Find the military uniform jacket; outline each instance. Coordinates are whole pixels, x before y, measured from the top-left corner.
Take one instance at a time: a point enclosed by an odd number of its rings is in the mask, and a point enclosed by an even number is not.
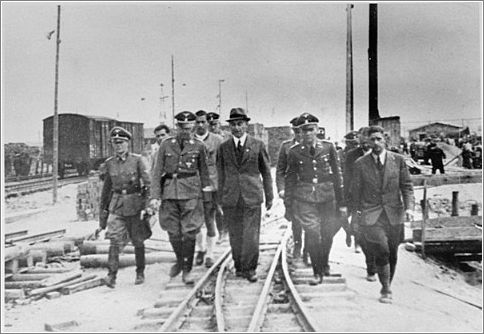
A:
[[[150,178],[147,167],[147,163],[143,157],[137,154],[127,153],[124,160],[116,156],[108,158],[105,163],[106,172],[101,196],[100,205],[101,210],[109,210],[110,213],[122,216],[131,216],[139,214],[147,205],[150,183]]]
[[[205,146],[207,150],[207,162],[210,184],[216,191],[218,187],[217,167],[216,166],[218,148],[223,140],[223,138],[219,135],[209,132],[205,139],[201,140],[195,136],[195,139],[200,140]]]
[[[273,201],[273,196],[272,179],[270,171],[270,162],[269,157],[263,142],[247,134],[240,165],[237,160],[234,141],[232,139],[224,141],[220,146],[217,158],[217,167],[219,184],[218,191],[219,201],[222,205],[231,207],[236,206],[239,197],[242,196],[246,206],[255,206],[260,205],[263,201],[263,194],[264,192],[266,201]]]
[[[198,140],[192,139],[186,141],[182,150],[176,137],[170,137],[163,141],[158,151],[157,159],[152,174],[152,180],[151,197],[154,199],[196,199],[202,197],[202,188],[209,185],[209,177],[207,163],[207,155],[205,145]]]
[[[353,179],[354,164],[357,159],[365,154],[365,151],[361,147],[357,147],[349,150],[345,155],[344,166],[343,170],[344,192],[344,199],[346,203],[350,206],[351,200],[350,192],[351,188],[351,184]],[[348,210],[351,211],[351,207],[348,207]]]
[[[355,162],[351,192],[352,208],[361,212],[358,216],[358,220],[361,225],[372,225],[376,223],[381,213],[385,211],[389,220],[393,226],[402,222],[404,217],[404,209],[414,209],[414,195],[412,182],[403,156],[386,150],[386,155],[385,164],[383,168],[383,178],[380,177],[372,154],[364,155]]]
[[[276,184],[278,193],[285,190],[285,177],[287,169],[288,163],[288,158],[289,150],[292,146],[296,144],[295,138],[290,140],[287,140],[282,143],[279,152],[278,160],[276,168]]]
[[[340,206],[342,203],[342,179],[340,165],[338,155],[334,146],[331,142],[318,140],[315,144],[315,155],[311,156],[310,151],[310,147],[302,143],[292,146],[289,151],[288,160],[288,167],[286,176],[285,191],[285,201],[288,205],[292,200],[296,199],[300,201],[312,203],[322,203],[335,200]]]

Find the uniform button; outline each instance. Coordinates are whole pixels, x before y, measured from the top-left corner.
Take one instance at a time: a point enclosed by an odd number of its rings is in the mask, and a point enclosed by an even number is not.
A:
[[[315,164],[318,162],[315,160],[313,160],[312,163]]]
[[[317,171],[317,167],[314,167],[314,171]]]

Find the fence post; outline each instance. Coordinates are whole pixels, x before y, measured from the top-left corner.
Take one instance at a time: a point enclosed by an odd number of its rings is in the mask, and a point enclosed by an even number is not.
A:
[[[458,216],[459,214],[458,196],[459,192],[457,191],[453,191],[452,194],[452,211],[451,216]]]

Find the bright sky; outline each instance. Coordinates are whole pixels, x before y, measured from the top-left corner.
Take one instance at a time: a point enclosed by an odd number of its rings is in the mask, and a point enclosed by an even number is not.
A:
[[[230,107],[245,107],[247,91],[249,114],[253,121],[269,126],[288,125],[291,118],[303,112],[314,113],[332,138],[340,139],[345,131],[346,25],[346,4],[322,2],[237,2],[233,3],[91,2],[2,2],[2,135],[4,142],[39,142],[42,134],[42,120],[54,113],[55,32],[49,41],[45,35],[56,28],[57,4],[61,5],[61,34],[59,76],[59,111],[102,116],[145,123],[145,127],[155,127],[166,112],[167,120],[171,124],[171,54],[175,60],[175,111],[198,110],[217,111],[218,80],[222,79],[222,120],[227,119]],[[417,127],[426,121],[451,120],[459,126],[463,118],[478,123],[482,113],[482,2],[417,2],[395,3],[384,2],[378,4],[378,24],[379,108],[381,117],[400,116],[403,128]],[[368,119],[368,2],[354,2],[353,18],[354,99],[356,128],[365,125]],[[161,82],[167,99],[161,104]]]

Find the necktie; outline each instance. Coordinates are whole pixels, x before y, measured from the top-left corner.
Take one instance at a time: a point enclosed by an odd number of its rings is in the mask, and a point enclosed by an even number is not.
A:
[[[237,154],[237,159],[239,164],[241,163],[243,152],[241,141],[239,139],[236,150]]]
[[[383,168],[383,165],[380,159],[380,157],[378,154],[377,159],[377,167],[380,172]]]
[[[315,150],[314,146],[311,146],[310,149],[310,155],[313,156],[315,155]]]

